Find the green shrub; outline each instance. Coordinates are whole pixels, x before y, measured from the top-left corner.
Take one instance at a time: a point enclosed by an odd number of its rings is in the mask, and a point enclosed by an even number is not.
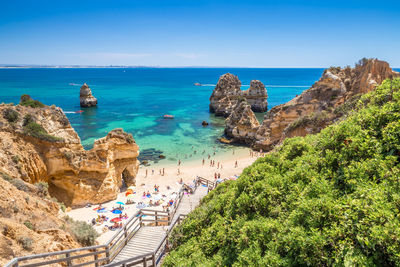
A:
[[[362,96],[346,119],[324,129],[319,134],[286,139],[282,145],[244,170],[239,179],[221,184],[203,199],[201,205],[188,215],[181,225],[175,228],[170,239],[173,249],[165,259],[164,266],[400,266],[400,79],[386,81],[374,91]]]
[[[63,140],[63,138],[58,137],[48,134],[46,130],[39,124],[34,121],[31,115],[27,114],[24,118],[23,124],[23,128],[24,134],[43,140],[51,142],[58,142]]]
[[[12,161],[16,164],[18,164],[20,160],[18,155],[13,155],[12,157]]]
[[[35,241],[29,237],[22,236],[24,237],[19,237],[17,240],[21,245],[24,249],[29,251],[32,250],[33,242]]]
[[[16,178],[12,178],[7,182],[9,182],[13,185],[19,190],[26,192],[30,192],[30,189],[29,188],[23,180]]]
[[[47,197],[49,194],[48,189],[49,187],[47,182],[39,182],[35,183],[35,185],[38,190],[38,192],[39,196],[43,197]]]
[[[45,105],[37,100],[33,100],[30,96],[26,94],[21,96],[19,105],[24,106],[28,106],[34,108],[40,108],[45,107]]]
[[[19,117],[19,113],[12,108],[6,108],[3,112],[3,116],[8,122],[13,123],[18,121]]]
[[[24,223],[24,224],[28,229],[33,230],[34,230],[34,227],[32,223],[28,220],[27,219]]]
[[[79,243],[85,246],[89,246],[94,245],[96,239],[99,235],[92,225],[82,221],[76,221],[71,218],[67,216],[64,219],[67,226],[66,227],[67,229],[74,237]]]

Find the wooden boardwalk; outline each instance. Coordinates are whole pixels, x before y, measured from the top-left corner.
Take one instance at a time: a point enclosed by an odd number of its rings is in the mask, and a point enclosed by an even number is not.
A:
[[[136,234],[132,238],[128,243],[119,253],[114,259],[111,263],[116,263],[131,258],[155,251],[167,234],[168,226],[145,226],[140,228]],[[173,220],[180,215],[185,215],[187,214],[199,205],[200,201],[208,192],[208,188],[200,185],[193,194],[184,195],[178,207],[174,216]],[[151,260],[149,260],[146,266],[152,266]],[[138,264],[138,266],[143,266],[143,264]]]

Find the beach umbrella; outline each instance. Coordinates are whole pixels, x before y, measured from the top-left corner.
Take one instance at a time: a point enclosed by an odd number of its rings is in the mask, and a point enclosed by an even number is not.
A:
[[[133,191],[137,188],[135,186],[130,186],[129,185],[128,190],[131,190]]]
[[[118,209],[116,209],[111,212],[114,214],[122,214],[122,211]]]
[[[118,218],[114,218],[110,221],[113,222],[120,222],[121,220],[121,218],[120,218],[116,217]]]
[[[117,202],[116,203],[116,204],[123,205],[125,205],[123,202],[119,201]]]
[[[128,190],[125,194],[125,196],[128,196],[133,194],[133,192],[129,191]]]

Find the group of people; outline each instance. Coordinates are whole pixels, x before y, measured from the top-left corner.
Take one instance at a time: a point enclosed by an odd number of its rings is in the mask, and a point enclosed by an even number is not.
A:
[[[93,226],[97,224],[100,224],[101,226],[102,223],[107,221],[109,219],[104,215],[98,215],[98,217],[97,218],[93,218],[92,220],[92,224]]]
[[[159,175],[164,176],[165,174],[165,168],[161,168],[163,169],[159,169]],[[146,169],[145,172],[145,177],[149,176],[148,175],[148,169]],[[153,168],[152,170],[152,174],[153,176],[155,172]]]

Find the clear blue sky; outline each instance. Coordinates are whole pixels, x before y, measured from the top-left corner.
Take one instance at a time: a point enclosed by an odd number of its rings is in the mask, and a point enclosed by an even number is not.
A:
[[[400,67],[400,1],[353,1],[349,0],[323,1],[259,1],[243,0],[239,1],[165,0],[156,1],[152,0],[98,0],[94,1],[56,0],[47,1],[35,0],[9,0],[1,2],[0,13],[0,64],[33,64],[136,65],[161,66],[232,66],[255,67],[319,67],[352,65],[361,57],[376,57],[387,61],[394,67]]]

